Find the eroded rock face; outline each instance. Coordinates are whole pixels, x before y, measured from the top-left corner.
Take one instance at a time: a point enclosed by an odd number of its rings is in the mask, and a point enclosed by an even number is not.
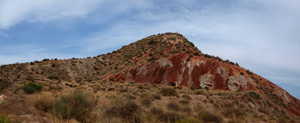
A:
[[[275,88],[275,90],[279,96],[284,97],[283,99],[286,101],[290,103],[291,101],[291,100],[285,91],[282,90],[278,88]]]
[[[231,76],[227,79],[229,79],[228,84],[229,85],[227,85],[230,90],[235,90],[247,88],[248,87],[246,87],[249,81],[253,81],[249,78],[247,78],[239,74],[235,76]]]
[[[191,55],[184,53],[180,53],[182,54],[175,55],[168,58],[162,58],[154,62],[148,64],[144,64],[125,72],[123,72],[110,76],[116,81],[129,81],[141,83],[164,84],[174,84],[181,87],[183,86],[207,88],[211,89],[234,90],[251,90],[259,92],[258,83],[261,86],[267,87],[271,89],[275,89],[274,93],[282,98],[286,103],[291,105],[291,108],[288,108],[289,111],[296,115],[300,116],[300,105],[298,100],[276,85],[261,77],[257,75],[254,75],[261,79],[257,80],[252,79],[245,69],[235,65],[227,64],[201,56],[195,56],[191,58],[189,56]]]
[[[214,85],[213,79],[214,81],[214,75],[208,74],[206,75],[201,75],[200,80],[200,87],[203,88],[213,88],[213,83]]]
[[[174,83],[178,86],[183,86],[207,88],[215,89],[234,90],[242,89],[243,90],[247,90],[256,89],[251,86],[255,86],[251,79],[249,76],[240,75],[240,71],[246,71],[238,67],[233,67],[233,65],[223,64],[219,62],[200,56],[195,57],[191,58],[186,54],[182,54],[176,55],[169,58],[168,59],[164,58],[152,63],[146,65],[142,65],[136,68],[126,72],[115,75],[112,78],[117,81],[131,81],[143,83],[143,82],[158,83],[163,83],[167,84],[170,83]]]

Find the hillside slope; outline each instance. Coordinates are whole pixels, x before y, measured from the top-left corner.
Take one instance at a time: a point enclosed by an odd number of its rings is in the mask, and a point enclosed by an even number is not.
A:
[[[237,64],[211,55],[204,54],[181,34],[175,33],[164,33],[150,36],[125,46],[118,50],[107,54],[81,59],[74,58],[65,60],[52,59],[52,60],[46,59],[29,63],[25,63],[8,65],[2,65],[0,68],[0,92],[7,93],[21,86],[29,81],[34,81],[41,84],[55,89],[59,88],[62,89],[74,86],[78,86],[82,83],[88,82],[92,83],[107,82],[126,82],[146,83],[167,85],[179,87],[192,87],[213,90],[244,91],[253,91],[261,95],[262,100],[269,100],[280,107],[284,109],[293,115],[300,116],[300,101],[278,86],[258,75],[241,67]]]

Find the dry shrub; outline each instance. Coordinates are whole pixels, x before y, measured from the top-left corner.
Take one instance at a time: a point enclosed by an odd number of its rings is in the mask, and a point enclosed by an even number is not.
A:
[[[180,100],[179,103],[183,105],[189,105],[190,101],[188,100]]]
[[[74,118],[80,122],[91,122],[90,116],[94,106],[96,105],[96,101],[93,96],[93,95],[79,91],[73,91],[73,92],[66,95],[62,95],[59,99],[54,102],[53,107],[50,111],[53,114],[62,119],[63,118]]]
[[[178,121],[183,118],[184,118],[183,116],[177,113],[173,112],[164,112],[162,109],[154,107],[154,108],[151,109],[150,112],[151,113],[159,120],[157,121],[166,122],[173,122]]]
[[[180,97],[186,100],[192,100],[192,97],[189,95],[183,94],[185,95],[183,95]]]
[[[201,110],[198,114],[198,116],[202,121],[207,122],[212,122],[219,123],[223,121],[222,117],[215,114],[213,114],[207,111],[203,110]]]
[[[185,107],[181,108],[181,111],[185,113],[190,114],[192,113],[192,109],[189,107]]]
[[[224,108],[223,113],[222,111],[223,116],[227,117],[228,118],[236,118],[234,117],[239,118],[243,118],[245,115],[245,111],[243,109],[239,109],[232,106],[233,107],[228,107]]]
[[[141,100],[141,104],[144,106],[148,108],[152,103],[152,99],[146,98],[144,98]]]
[[[178,120],[177,120],[173,123],[200,123],[202,122],[198,119],[193,117],[189,117],[187,118],[182,118]]]
[[[163,89],[159,92],[164,96],[178,96],[178,94],[175,89],[171,88],[161,88]]]
[[[104,112],[104,115],[106,118],[110,118],[117,117],[121,118],[126,121],[134,123],[138,123],[142,122],[141,109],[135,102],[130,101],[122,105],[114,105],[110,107]]]
[[[167,105],[167,109],[169,110],[176,111],[180,111],[181,110],[180,105],[179,105],[175,102],[169,102]]]
[[[127,94],[123,94],[123,98],[124,97],[128,100],[133,100],[137,98],[131,94],[125,93]]]
[[[161,120],[165,122],[174,122],[184,118],[183,116],[177,113],[173,112],[167,112],[163,114],[161,118],[163,118]]]
[[[54,98],[53,97],[51,93],[44,92],[38,95],[36,95],[36,101],[34,103],[34,107],[39,110],[46,112],[50,111],[53,107]]]
[[[151,113],[156,116],[158,117],[159,120],[160,118],[164,113],[163,110],[159,108],[154,107],[150,110],[150,114]]]
[[[259,113],[260,112],[268,115],[269,113],[269,111],[261,106],[258,108]]]
[[[160,100],[161,99],[161,95],[159,93],[157,94],[153,94],[153,98],[156,99]]]

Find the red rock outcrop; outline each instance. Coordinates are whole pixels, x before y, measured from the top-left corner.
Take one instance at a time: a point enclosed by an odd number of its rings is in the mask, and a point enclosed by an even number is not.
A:
[[[168,58],[163,58],[151,63],[146,65],[142,65],[130,70],[116,75],[112,77],[115,81],[129,81],[138,82],[142,83],[147,82],[155,84],[157,83],[168,84],[174,83],[177,86],[183,86],[209,88],[213,89],[236,90],[256,90],[256,83],[252,81],[249,75],[247,75],[245,70],[237,66],[228,64],[224,64],[215,60],[210,59],[203,56],[196,56],[189,58],[189,54],[185,53],[180,53],[182,54],[175,55]]]
[[[202,56],[196,56],[190,57],[190,55],[186,53],[180,53],[180,54],[172,56],[168,58],[162,58],[154,62],[147,64],[141,65],[135,68],[125,72],[123,72],[110,77],[116,81],[129,81],[141,83],[164,84],[172,84],[176,86],[180,86],[197,87],[213,89],[232,90],[252,90],[262,94],[264,93],[264,90],[260,90],[259,86],[263,85],[263,88],[267,88],[275,90],[271,95],[280,97],[280,99],[283,99],[284,104],[290,105],[287,110],[296,115],[300,116],[300,106],[299,100],[290,95],[290,94],[281,88],[267,80],[255,74],[251,73],[251,75],[244,69],[238,66],[224,63]],[[254,78],[260,79],[255,82]]]

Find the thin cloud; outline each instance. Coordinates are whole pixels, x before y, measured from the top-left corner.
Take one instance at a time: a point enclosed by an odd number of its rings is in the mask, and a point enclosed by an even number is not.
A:
[[[62,19],[79,17],[83,17],[95,9],[99,3],[103,0],[78,0],[75,2],[72,0],[62,0],[64,1],[58,0],[13,0],[1,0],[0,3],[0,28],[3,29],[7,29],[23,21],[34,22],[48,21]]]
[[[11,37],[7,34],[2,32],[1,32],[0,31],[0,36],[7,38]]]

